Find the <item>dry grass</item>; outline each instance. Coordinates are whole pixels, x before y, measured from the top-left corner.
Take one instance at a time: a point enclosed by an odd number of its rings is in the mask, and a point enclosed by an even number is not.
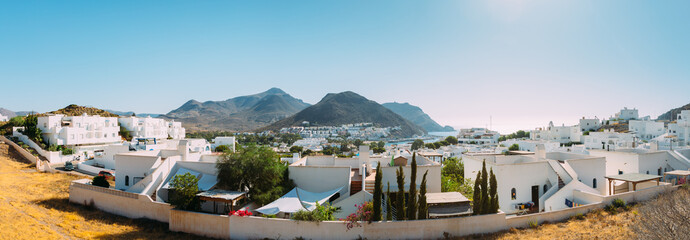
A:
[[[601,209],[593,211],[579,218],[573,216],[569,221],[558,223],[548,223],[542,224],[535,228],[515,229],[497,233],[478,236],[463,237],[457,239],[555,239],[634,239],[635,235],[631,229],[631,225],[637,214],[637,206],[633,206],[630,210],[620,212],[616,214],[612,214]]]
[[[1,239],[188,239],[199,238],[192,235],[169,232],[167,224],[154,221],[139,219],[130,219],[106,213],[84,206],[68,203],[69,183],[79,177],[64,174],[36,173],[28,173],[21,170],[31,170],[30,164],[18,162],[16,157],[6,144],[0,143],[0,220]]]

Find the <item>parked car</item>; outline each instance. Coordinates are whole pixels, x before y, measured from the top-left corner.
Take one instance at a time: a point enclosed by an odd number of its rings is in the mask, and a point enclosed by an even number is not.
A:
[[[104,176],[107,180],[113,180],[114,182],[115,178],[115,177],[113,173],[106,171],[100,171],[98,175],[100,176]]]
[[[65,171],[73,171],[75,169],[74,166],[71,161],[66,161],[64,167]]]

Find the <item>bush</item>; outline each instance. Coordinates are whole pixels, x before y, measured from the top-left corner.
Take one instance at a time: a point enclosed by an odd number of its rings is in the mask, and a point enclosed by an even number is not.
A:
[[[613,205],[613,207],[618,208],[625,208],[626,206],[626,202],[624,200],[620,199],[619,200],[618,198],[613,200],[611,205]]]
[[[217,146],[214,150],[216,152],[226,152],[230,151],[230,150],[229,146],[225,145],[219,145],[221,146]]]
[[[299,210],[292,215],[291,219],[299,221],[309,221],[318,222],[318,220],[316,216],[312,211],[300,210]]]
[[[518,144],[514,144],[510,146],[509,149],[511,151],[515,151],[519,150],[519,146]]]
[[[340,211],[340,209],[332,206],[328,203],[321,205],[317,202],[314,210],[312,211],[300,210],[293,215],[290,219],[301,221],[312,221],[316,222],[325,221],[331,221],[335,220],[334,213]]]
[[[103,187],[105,188],[109,188],[110,184],[109,183],[106,179],[105,176],[95,176],[92,181],[92,185],[95,186]]]
[[[63,148],[62,151],[62,155],[72,155],[74,153],[73,149],[69,148]]]

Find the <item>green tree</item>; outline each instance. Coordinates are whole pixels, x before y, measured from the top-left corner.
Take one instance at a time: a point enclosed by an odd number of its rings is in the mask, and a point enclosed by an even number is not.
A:
[[[399,220],[405,220],[405,194],[404,183],[405,185],[404,177],[405,179],[404,172],[402,166],[399,166],[399,169],[396,170],[396,178],[398,187],[398,191],[396,194],[396,219]]]
[[[215,149],[214,148],[215,152],[226,152],[230,151],[230,149],[228,145],[221,145],[217,146]]]
[[[120,130],[119,132],[120,136],[126,140],[127,141],[131,141],[132,139],[132,137],[130,131],[127,130],[124,126],[120,126]]]
[[[411,170],[410,181],[409,194],[407,202],[407,218],[411,220],[415,220],[416,218],[417,208],[416,210],[417,205],[416,196],[417,198],[416,183],[416,175],[417,171],[416,156],[416,152],[412,154]]]
[[[201,208],[201,202],[197,196],[196,196],[199,192],[198,182],[199,180],[198,178],[190,173],[186,173],[182,175],[179,174],[174,176],[170,184],[171,188],[170,190],[172,191],[169,198],[170,204],[179,209],[193,211],[199,211]]]
[[[420,194],[419,201],[417,210],[417,219],[427,219],[428,214],[428,210],[426,194],[426,187],[428,170],[424,173],[420,188]]]
[[[249,198],[258,204],[263,205],[271,202],[291,190],[294,186],[286,175],[289,174],[286,165],[280,162],[279,156],[269,147],[265,146],[260,146],[252,143],[246,146],[240,147],[235,153],[224,153],[218,161],[216,167],[218,170],[218,183],[220,187],[231,190],[240,191],[248,191]]]
[[[480,170],[477,174],[474,185],[473,194],[472,207],[473,211],[473,215],[479,215],[481,212],[481,187],[480,189],[481,183],[481,172]]]
[[[436,149],[435,145],[432,143],[426,143],[424,144],[425,148],[432,149]]]
[[[513,151],[518,151],[519,149],[519,145],[517,144],[512,144],[509,148],[508,150]]]
[[[303,147],[301,146],[295,146],[297,145],[293,146],[290,148],[290,152],[293,153],[301,153],[303,151]]]
[[[434,149],[438,149],[443,145],[439,142],[434,142],[433,145],[434,145]]]
[[[480,213],[483,214],[489,211],[490,207],[490,201],[488,191],[488,172],[486,169],[486,164],[484,159],[482,166],[482,180],[480,184],[481,192]]]
[[[377,147],[380,148],[385,148],[385,142],[381,141],[380,140],[377,144]]]
[[[449,136],[445,138],[445,141],[450,144],[452,145],[456,145],[458,143],[458,139],[456,137],[452,136]]]
[[[489,191],[490,203],[490,211],[486,213],[494,213],[498,212],[499,207],[497,189],[497,181],[492,168],[490,170],[490,184],[489,182],[490,187]]]
[[[375,179],[375,183],[373,197],[373,221],[380,221],[382,216],[381,210],[382,210],[381,206],[382,202],[381,203],[382,197],[382,176],[380,162],[377,165]]]
[[[386,221],[391,221],[392,219],[392,209],[390,197],[391,197],[390,190],[390,184],[388,181],[387,186],[386,201]]]
[[[364,144],[363,140],[359,139],[355,139],[353,143],[355,147],[358,147]]]
[[[98,186],[106,188],[109,188],[110,184],[109,183],[105,177],[106,176],[95,176],[92,181],[92,185],[94,186]]]
[[[455,157],[452,157],[448,158],[443,162],[442,175],[452,177],[454,180],[459,181],[464,177],[464,166],[463,162],[459,159]]]
[[[415,139],[411,146],[411,150],[414,151],[419,149],[424,146],[424,142],[420,139],[416,139],[416,141]]]
[[[37,115],[31,114],[27,116],[26,116],[24,120],[24,127],[23,134],[33,141],[37,144],[43,144],[42,131],[38,127]]]

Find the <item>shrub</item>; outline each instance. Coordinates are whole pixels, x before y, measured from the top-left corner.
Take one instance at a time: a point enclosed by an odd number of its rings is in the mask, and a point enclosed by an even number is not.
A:
[[[530,220],[529,223],[529,227],[532,228],[536,228],[540,225],[539,224],[538,220],[534,219],[532,220]]]
[[[301,221],[311,221],[315,222],[326,221],[330,221],[335,220],[334,213],[340,211],[340,209],[332,206],[328,203],[323,205],[318,204],[317,202],[314,210],[310,211],[302,210],[297,211],[299,212],[294,213],[291,219]]]
[[[221,145],[219,146],[218,146],[214,149],[216,153],[217,152],[226,152],[230,151],[230,148],[226,145]]]
[[[250,212],[245,210],[238,210],[236,211],[230,211],[228,215],[231,216],[238,216],[242,217],[246,216],[250,216],[254,215]]]
[[[105,176],[95,176],[92,181],[92,185],[95,186],[103,187],[105,188],[109,188],[110,184],[109,183],[106,179]]]
[[[291,218],[291,219],[299,221],[309,221],[318,222],[318,220],[316,216],[312,211],[300,210],[291,215],[293,216]]]
[[[72,155],[74,153],[73,149],[69,148],[63,148],[62,151],[62,155]]]
[[[359,227],[361,226],[360,221],[362,221],[371,222],[373,218],[373,206],[372,202],[366,202],[360,205],[356,205],[354,206],[358,209],[356,213],[351,213],[353,214],[348,215],[346,219],[340,219],[344,221],[345,221],[346,227],[348,231],[356,226]]]
[[[624,200],[620,199],[617,198],[612,201],[611,205],[613,205],[613,207],[618,208],[625,208],[626,206],[626,202]]]

